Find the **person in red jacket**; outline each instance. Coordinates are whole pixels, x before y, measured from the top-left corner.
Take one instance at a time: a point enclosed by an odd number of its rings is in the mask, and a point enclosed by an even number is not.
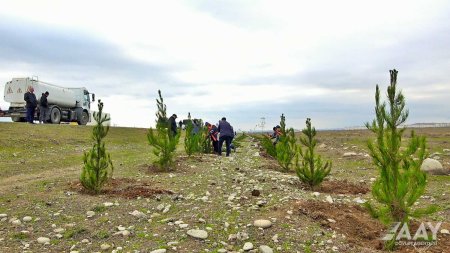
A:
[[[218,130],[216,126],[211,124],[207,122],[206,121],[205,125],[208,128],[209,136],[211,140],[213,145],[214,153],[218,153],[218,132],[219,134]]]

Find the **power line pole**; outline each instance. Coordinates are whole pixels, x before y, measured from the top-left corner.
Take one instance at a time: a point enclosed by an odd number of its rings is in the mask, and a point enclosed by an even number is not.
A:
[[[265,132],[264,131],[265,121],[265,117],[261,117],[260,128],[261,126],[261,133]]]

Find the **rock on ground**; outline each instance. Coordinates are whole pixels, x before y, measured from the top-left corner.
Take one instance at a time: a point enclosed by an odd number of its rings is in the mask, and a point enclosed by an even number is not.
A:
[[[259,248],[259,251],[262,253],[273,253],[272,247],[271,249],[269,246],[265,245],[261,245]]]
[[[37,240],[38,243],[43,244],[51,242],[50,241],[50,239],[46,237],[39,237]]]
[[[154,250],[149,253],[166,253],[167,250],[165,249],[156,249],[158,250]]]
[[[202,239],[206,239],[208,237],[208,233],[207,232],[203,230],[192,229],[187,231],[187,234],[195,238]]]
[[[266,228],[270,227],[272,226],[272,222],[268,220],[255,220],[253,225],[257,227]]]
[[[424,160],[421,167],[421,170],[433,175],[445,175],[450,174],[450,169],[448,168],[446,168],[444,169],[441,163],[437,160],[430,158],[428,158]]]

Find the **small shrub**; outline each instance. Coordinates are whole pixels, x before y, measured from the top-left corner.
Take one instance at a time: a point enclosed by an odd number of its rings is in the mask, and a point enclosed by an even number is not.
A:
[[[152,128],[149,129],[147,136],[149,143],[153,148],[153,152],[157,157],[155,163],[160,169],[165,170],[169,170],[173,164],[173,160],[175,153],[176,147],[179,141],[180,133],[174,136],[170,133],[166,111],[166,106],[163,101],[160,89],[159,91],[158,89],[159,99],[156,99],[157,103],[158,110],[156,114],[157,117],[156,122],[156,131]]]
[[[368,147],[374,164],[379,172],[379,176],[374,183],[372,189],[372,194],[374,198],[380,205],[376,207],[367,201],[366,206],[372,215],[378,218],[385,223],[396,222],[408,222],[410,217],[419,217],[437,211],[436,206],[432,205],[422,208],[413,208],[416,202],[424,192],[427,182],[425,173],[419,169],[427,156],[426,149],[426,141],[424,137],[418,137],[412,132],[409,142],[405,148],[402,148],[402,136],[406,128],[400,126],[408,119],[409,112],[405,108],[405,99],[401,91],[397,92],[397,72],[395,69],[390,71],[391,78],[390,85],[387,89],[388,105],[386,102],[380,103],[380,91],[378,85],[376,86],[375,101],[376,101],[375,112],[376,117],[371,124],[366,123],[366,127],[376,135],[376,142],[368,140]],[[395,245],[393,240],[386,244],[388,249],[392,249]]]
[[[278,143],[276,145],[276,157],[279,164],[285,172],[290,171],[293,166],[293,162],[296,154],[296,142],[294,130],[293,128],[286,129],[285,118],[284,114],[282,114],[280,124],[282,134],[279,139]]]
[[[276,147],[269,136],[265,135],[261,135],[263,136],[259,137],[260,143],[263,148],[266,152],[267,154],[274,158],[277,158],[277,154]]]
[[[213,149],[209,131],[208,127],[204,126],[202,126],[201,133],[201,137],[199,141],[200,143],[201,148],[201,152],[208,154],[210,154],[211,153]]]
[[[306,128],[302,130],[302,134],[306,135],[304,137],[300,136],[300,142],[306,147],[305,151],[299,146],[299,153],[296,157],[296,172],[300,180],[304,183],[308,184],[312,189],[323,181],[326,176],[328,176],[331,170],[331,161],[327,161],[324,165],[320,155],[315,155],[315,149],[317,142],[315,139],[316,131],[314,127],[312,127],[310,117],[306,121]],[[302,158],[301,163],[299,163],[299,155]]]
[[[93,129],[92,138],[94,141],[94,145],[90,151],[84,153],[84,165],[81,173],[80,180],[84,188],[94,193],[98,194],[103,186],[113,174],[114,167],[109,153],[106,153],[105,143],[103,140],[109,132],[109,125],[103,125],[111,119],[102,112],[103,108],[103,103],[100,99],[98,102],[98,112],[94,112],[93,116],[96,122],[97,122]]]

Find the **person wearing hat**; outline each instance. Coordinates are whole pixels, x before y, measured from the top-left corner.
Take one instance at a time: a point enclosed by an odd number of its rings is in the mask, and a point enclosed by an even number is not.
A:
[[[170,132],[169,130],[169,135],[172,137],[177,135],[177,125],[176,120],[177,116],[178,115],[174,114],[169,118],[169,126]]]
[[[42,93],[39,104],[40,104],[39,109],[40,114],[39,119],[39,124],[44,123],[45,125],[47,117],[48,113],[48,102],[47,97],[49,96],[49,92],[47,91],[44,93]]]

